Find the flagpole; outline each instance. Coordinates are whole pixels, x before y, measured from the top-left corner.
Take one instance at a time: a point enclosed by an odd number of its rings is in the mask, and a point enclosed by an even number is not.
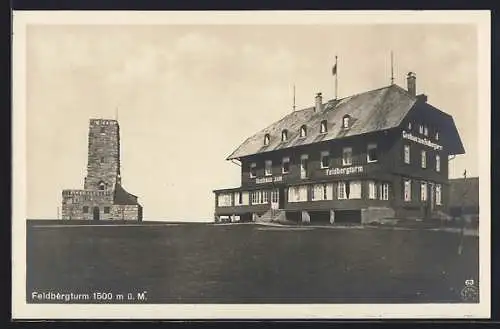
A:
[[[293,111],[297,110],[296,109],[296,88],[294,83],[293,88]]]
[[[335,100],[337,100],[338,96],[338,76],[337,55],[335,57]]]
[[[391,85],[395,84],[394,83],[394,79],[393,64],[393,51],[391,51]]]

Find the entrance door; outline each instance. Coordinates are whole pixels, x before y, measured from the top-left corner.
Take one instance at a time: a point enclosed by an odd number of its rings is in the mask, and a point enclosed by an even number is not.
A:
[[[279,190],[277,189],[273,189],[271,192],[271,209],[278,209],[279,207]]]
[[[430,184],[430,206],[431,212],[434,211],[435,201],[435,187],[434,183],[430,183],[429,186]]]
[[[279,188],[279,209],[284,209],[285,195],[285,191],[284,187],[280,187],[282,188]]]
[[[99,207],[94,207],[93,210],[93,220],[99,220],[100,218],[100,212]]]

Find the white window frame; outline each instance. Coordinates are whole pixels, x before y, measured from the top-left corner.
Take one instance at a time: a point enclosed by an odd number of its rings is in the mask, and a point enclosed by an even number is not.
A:
[[[439,140],[439,131],[436,131],[435,135],[435,139],[436,141]]]
[[[425,136],[428,136],[428,128],[425,124],[424,128],[424,132],[423,132]]]
[[[373,163],[378,161],[378,159],[372,160],[370,160],[370,156],[369,152],[374,149],[377,150],[377,159],[378,157],[378,147],[376,143],[371,143],[367,145],[367,163]]]
[[[223,192],[225,193],[221,193],[216,197],[218,197],[217,202],[218,207],[228,207],[232,205],[232,193],[231,193]]]
[[[265,176],[272,176],[272,160],[266,160],[265,163]]]
[[[329,200],[329,191],[328,184],[322,184],[322,200]]]
[[[329,168],[329,155],[330,155],[329,151],[322,151],[321,154],[320,159],[320,163],[321,169],[324,169]],[[328,161],[326,166],[323,165],[323,159],[326,157]]]
[[[279,191],[277,189],[273,189],[271,192],[271,203],[278,203],[279,201]]]
[[[425,169],[427,166],[427,152],[425,150],[421,150],[421,168]]]
[[[288,131],[285,129],[286,130],[282,130],[282,132],[281,137],[282,141],[287,141],[288,139]]]
[[[421,182],[420,187],[420,193],[421,197],[420,200],[423,201],[427,201],[428,198],[427,193],[427,183],[425,182]]]
[[[339,181],[337,184],[337,199],[341,200],[345,200],[347,199],[346,188],[346,182],[344,181]]]
[[[381,186],[382,187],[381,192],[382,192],[380,198],[382,200],[383,200],[387,201],[389,198],[389,184],[387,183],[382,183]]]
[[[405,202],[411,202],[412,196],[411,189],[412,191],[411,182],[412,184],[411,180],[407,179],[404,180],[403,193],[404,194],[403,198]]]
[[[282,174],[288,174],[290,171],[290,167],[289,168],[288,166],[288,171],[285,171],[285,167],[284,165],[286,162],[290,166],[290,158],[288,157],[283,157],[282,162]]]
[[[304,125],[300,127],[299,136],[301,138],[305,138],[307,135],[307,127]]]
[[[266,146],[270,144],[270,136],[269,134],[265,134],[264,139],[264,145],[266,145]]]
[[[412,128],[412,123],[410,122],[408,122],[408,130],[411,130]]]
[[[328,129],[327,126],[327,122],[328,121],[325,120],[321,121],[320,126],[320,133],[322,134],[327,133]]]
[[[423,134],[424,128],[423,130],[423,126],[421,123],[419,126],[419,133],[422,134]]]
[[[411,153],[410,146],[409,144],[405,144],[404,147],[404,163],[406,164],[410,164],[411,162]]]
[[[349,116],[344,116],[342,120],[342,125],[343,129],[347,129],[349,128],[350,118]]]
[[[348,198],[351,199],[358,200],[362,198],[362,181],[356,180],[351,180],[353,181],[348,181],[349,187],[350,192]],[[359,188],[359,194],[355,194],[352,192],[356,190],[353,189],[353,186],[358,186]],[[357,184],[354,184],[355,183]]]
[[[342,164],[343,166],[347,166],[352,165],[352,147],[344,147],[342,150]],[[348,159],[345,156],[346,153],[350,155]]]
[[[262,204],[265,204],[269,203],[269,195],[268,190],[261,190],[261,196]]]
[[[435,187],[435,199],[436,205],[442,205],[442,185],[440,184],[436,184]]]
[[[377,186],[375,181],[368,181],[368,198],[371,200],[375,200],[377,197],[376,192],[377,190]]]
[[[244,203],[243,198],[243,191],[238,191],[234,192],[234,204],[237,206],[242,205]],[[241,198],[241,203],[240,200],[240,196]]]
[[[254,176],[252,173],[252,169],[255,168],[256,168],[257,164],[254,162],[250,164],[250,169],[249,174],[250,178],[256,178],[257,176],[256,172]]]
[[[309,175],[308,174],[308,168],[307,168],[309,164],[308,163],[308,156],[309,155],[305,154],[301,156],[300,165],[300,175],[301,179],[307,179]],[[307,162],[306,163],[306,167],[304,171],[303,169],[303,161]]]
[[[441,170],[441,159],[439,154],[436,154],[435,158],[436,164],[436,169],[435,167],[436,172],[440,172]]]

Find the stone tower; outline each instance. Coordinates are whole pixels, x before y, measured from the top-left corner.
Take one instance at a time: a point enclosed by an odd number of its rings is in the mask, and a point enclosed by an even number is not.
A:
[[[89,124],[87,174],[84,180],[84,188],[80,190],[62,190],[62,218],[68,220],[72,219],[81,220],[133,220],[142,221],[142,207],[138,202],[136,196],[127,192],[122,185],[120,173],[120,129],[117,120],[91,119]]]
[[[88,151],[87,174],[84,183],[84,189],[95,190],[106,190],[114,188],[115,184],[120,184],[120,145],[119,126],[117,121],[111,120],[94,120],[90,121],[88,140]]]

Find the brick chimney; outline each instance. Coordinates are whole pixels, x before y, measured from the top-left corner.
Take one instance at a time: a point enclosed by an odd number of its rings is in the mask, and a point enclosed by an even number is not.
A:
[[[320,112],[322,111],[322,93],[320,92],[316,94],[315,101],[315,112],[319,113]]]
[[[415,97],[416,95],[416,77],[415,73],[411,72],[410,71],[407,75],[407,89],[410,94]]]

